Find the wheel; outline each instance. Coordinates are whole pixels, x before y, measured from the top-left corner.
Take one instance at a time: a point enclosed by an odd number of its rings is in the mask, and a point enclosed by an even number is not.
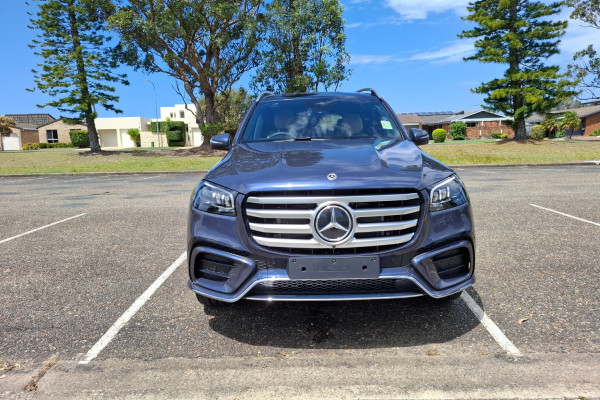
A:
[[[206,306],[215,307],[223,307],[229,305],[229,303],[218,300],[200,295],[200,294],[196,293],[196,295],[197,301]]]
[[[286,132],[276,132],[272,134],[268,136],[267,135],[267,139],[280,139],[293,138],[293,137],[290,133]]]

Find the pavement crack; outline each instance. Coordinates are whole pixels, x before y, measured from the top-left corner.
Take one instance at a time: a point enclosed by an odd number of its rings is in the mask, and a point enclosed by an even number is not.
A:
[[[43,365],[39,372],[33,377],[31,379],[23,388],[24,391],[30,392],[37,391],[39,382],[50,369],[57,363],[59,359],[57,355],[54,355],[49,358],[43,362]]]

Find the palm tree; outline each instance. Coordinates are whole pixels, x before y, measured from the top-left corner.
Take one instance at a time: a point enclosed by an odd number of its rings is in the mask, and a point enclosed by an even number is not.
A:
[[[570,137],[571,138],[574,130],[580,128],[581,123],[581,119],[575,112],[570,111],[563,113],[561,121],[560,119],[562,129],[569,129]]]

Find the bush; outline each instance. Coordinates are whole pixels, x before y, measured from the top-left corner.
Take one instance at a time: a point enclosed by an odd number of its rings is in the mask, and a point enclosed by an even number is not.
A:
[[[492,132],[491,135],[492,138],[495,139],[501,139],[501,136],[504,135],[500,132]]]
[[[216,124],[208,124],[204,125],[201,127],[201,131],[204,137],[209,140],[214,136],[224,131],[224,128],[222,124],[218,123]]]
[[[539,125],[535,125],[530,128],[530,138],[538,140],[543,140],[545,136],[545,130],[543,126]]]
[[[503,140],[507,140],[509,136],[507,133],[503,133],[500,135],[500,139]]]
[[[73,130],[69,132],[69,133],[71,141],[74,147],[85,148],[90,146],[89,139],[88,131],[84,130]]]
[[[451,135],[454,140],[464,140],[466,136],[466,131],[467,127],[466,123],[462,122],[456,122],[450,125],[450,137]]]
[[[139,129],[129,129],[128,132],[128,134],[133,142],[134,142],[136,147],[140,147],[141,146],[141,142],[140,133]]]
[[[172,121],[168,120],[170,121],[163,121],[159,122],[159,131],[162,132],[167,132],[173,129],[174,128],[179,130],[183,132],[185,129],[185,123],[182,121]],[[151,122],[151,130],[152,132],[156,132],[157,128],[157,122]]]
[[[442,143],[445,141],[447,133],[444,129],[436,129],[432,132],[432,136],[435,143]]]
[[[565,130],[559,130],[555,132],[555,138],[563,138],[565,135]]]
[[[591,136],[600,136],[600,128],[598,129],[596,129],[592,131]]]
[[[38,150],[40,147],[40,143],[28,143],[30,144],[26,144],[23,146],[23,150]]]

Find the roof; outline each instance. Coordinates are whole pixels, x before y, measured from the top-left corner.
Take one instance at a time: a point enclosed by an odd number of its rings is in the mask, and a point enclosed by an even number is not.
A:
[[[554,110],[549,112],[552,114],[561,114],[567,112],[573,112],[577,114],[580,118],[584,118],[589,116],[600,112],[600,105],[596,105],[592,106],[587,106],[575,108],[560,110]],[[545,116],[540,114],[535,114],[526,119],[526,121],[531,122],[538,122],[544,120]]]
[[[37,127],[47,124],[56,120],[54,117],[46,113],[41,114],[6,114],[5,116],[10,118],[14,120],[15,122],[28,124]]]
[[[27,123],[20,122],[16,122],[16,127],[22,130],[33,130],[37,131],[37,126]]]
[[[403,124],[418,124],[423,123],[421,119],[418,115],[414,114],[397,114],[398,117]]]
[[[476,110],[447,111],[435,112],[398,113],[398,116],[402,123],[421,123],[424,125],[435,125],[447,123],[450,123],[461,120],[468,120],[470,117],[480,113],[492,114],[498,117],[491,118],[487,117],[485,118],[481,118],[481,120],[499,119],[504,120],[509,118],[503,115],[486,110],[480,109]]]

